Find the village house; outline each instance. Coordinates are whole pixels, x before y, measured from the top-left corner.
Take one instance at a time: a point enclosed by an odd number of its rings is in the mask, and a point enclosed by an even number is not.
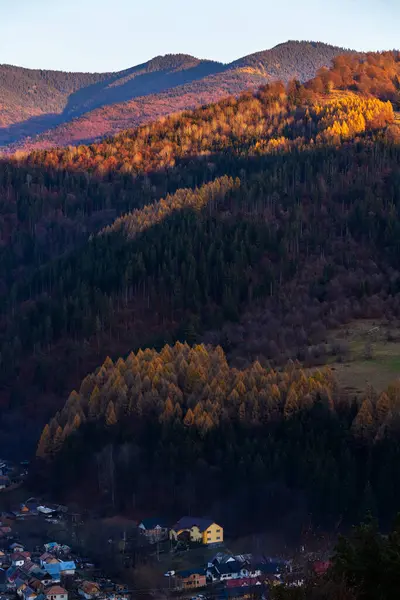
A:
[[[205,587],[207,582],[206,579],[206,575],[203,569],[191,569],[179,571],[175,574],[176,588],[179,589],[193,589]]]
[[[15,553],[24,551],[24,547],[22,544],[15,542],[10,545],[9,548],[10,551]]]
[[[11,562],[12,566],[21,567],[27,562],[30,561],[30,554],[31,553],[22,551],[23,552],[16,552],[11,555]]]
[[[1,565],[6,562],[6,555],[4,551],[0,550],[0,565]]]
[[[235,557],[231,554],[229,554],[225,552],[219,552],[213,556],[208,563],[209,567],[213,566],[217,564],[223,563],[236,560],[235,559]]]
[[[37,594],[35,590],[31,587],[28,585],[26,585],[22,592],[21,596],[23,599],[24,600],[34,600],[37,598]]]
[[[58,559],[52,555],[48,553],[44,553],[40,558],[40,563],[43,569],[52,577],[53,581],[59,581],[62,576],[71,576],[75,575],[76,569],[76,565],[74,561],[63,561]]]
[[[197,542],[205,545],[220,544],[223,542],[223,528],[211,519],[191,517],[183,517],[173,526],[170,532],[170,539],[177,541]]]
[[[75,575],[76,569],[76,565],[74,561],[60,561],[59,566],[60,564],[60,572],[61,576],[71,576]]]
[[[221,581],[229,581],[237,579],[257,579],[261,577],[265,578],[271,576],[275,576],[280,574],[285,566],[284,561],[272,560],[264,560],[264,562],[256,562],[257,558],[249,554],[244,554],[235,556],[224,553],[218,553],[208,563],[206,572],[208,581],[214,582]]]
[[[23,598],[24,598],[26,592],[28,594],[32,591],[34,592],[33,588],[27,592],[26,591],[26,590],[29,586],[30,577],[26,574],[19,571],[18,576],[15,580],[15,590],[18,597]]]
[[[209,583],[215,583],[219,581],[220,581],[220,573],[215,566],[212,566],[207,568],[206,573],[206,578]]]
[[[78,589],[78,594],[87,600],[91,600],[99,596],[101,590],[99,585],[97,583],[89,581],[83,581]]]
[[[227,581],[233,579],[237,579],[243,576],[242,571],[242,564],[234,560],[222,563],[218,563],[212,566],[207,568],[206,574],[208,580],[213,582],[220,581]]]
[[[37,504],[33,503],[28,504],[24,503],[20,504],[19,508],[13,511],[13,513],[14,517],[18,520],[25,520],[26,518],[35,517],[38,515],[37,508]]]
[[[38,565],[30,559],[29,559],[23,565],[19,567],[19,571],[26,574],[27,575],[32,576],[33,574],[37,575],[38,573],[42,573],[42,571]]]
[[[53,583],[59,583],[61,579],[60,561],[57,561],[53,563],[52,562],[46,563],[44,566],[44,570],[50,577]]]
[[[274,560],[270,560],[262,563],[258,563],[254,566],[261,572],[262,577],[272,577],[279,576],[286,568],[286,563],[283,561]]]
[[[38,513],[48,517],[50,516],[54,516],[58,513],[58,508],[54,506],[50,506],[41,504],[42,505],[38,505],[37,509]]]
[[[49,555],[51,556],[45,560],[44,566],[51,564],[59,564],[60,560],[53,555]]]
[[[45,589],[53,585],[53,581],[47,576],[42,573],[38,572],[34,572],[31,574],[33,578],[29,580],[29,585],[33,588],[35,592],[39,594]]]
[[[39,560],[42,567],[44,567],[47,562],[52,562],[57,560],[53,555],[47,552],[45,552],[40,556]]]
[[[68,600],[68,592],[62,587],[58,585],[54,585],[44,591],[47,600]]]
[[[168,528],[162,519],[156,518],[148,518],[143,520],[139,523],[138,527],[140,531],[147,539],[151,543],[155,543],[164,540],[168,538]]]
[[[242,565],[240,572],[240,577],[243,578],[248,578],[252,579],[260,577],[262,574],[262,569],[259,565],[255,565],[247,564],[246,563]]]
[[[24,591],[28,584],[27,582],[17,578],[15,587],[16,593],[18,597],[22,598]]]

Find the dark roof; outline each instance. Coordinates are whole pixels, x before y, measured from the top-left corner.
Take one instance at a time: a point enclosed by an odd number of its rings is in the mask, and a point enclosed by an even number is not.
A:
[[[154,529],[157,525],[163,528],[167,527],[166,526],[165,522],[161,519],[157,518],[144,518],[140,523],[140,525],[143,525],[146,530],[150,530]]]
[[[219,576],[219,572],[217,570],[215,566],[211,567],[210,566],[207,570],[213,577],[218,578]]]
[[[240,571],[242,567],[242,565],[236,561],[230,561],[228,562],[216,565],[215,567],[220,574],[227,574],[236,573]]]
[[[254,569],[258,569],[264,574],[276,574],[281,572],[282,570],[283,564],[279,562],[269,562],[267,563],[261,563],[254,565]]]
[[[174,530],[185,529],[190,529],[194,526],[197,526],[201,532],[205,531],[210,525],[214,523],[214,520],[207,518],[202,518],[185,516],[180,519],[173,527]]]
[[[205,572],[204,568],[201,567],[197,569],[190,569],[178,571],[176,574],[179,577],[184,577],[182,578],[188,577],[194,574],[203,575],[205,574]]]

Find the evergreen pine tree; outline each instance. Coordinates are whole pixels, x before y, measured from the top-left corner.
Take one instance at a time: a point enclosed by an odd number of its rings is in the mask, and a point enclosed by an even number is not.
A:
[[[114,403],[111,400],[108,404],[106,411],[105,416],[106,425],[110,427],[116,424],[117,423],[117,419],[115,411]]]

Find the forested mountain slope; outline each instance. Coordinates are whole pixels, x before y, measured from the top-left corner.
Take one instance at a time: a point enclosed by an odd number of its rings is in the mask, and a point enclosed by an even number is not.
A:
[[[356,403],[339,389],[328,375],[320,394],[307,368],[315,366],[311,349],[325,341],[327,329],[366,315],[393,320],[400,318],[398,255],[400,153],[392,106],[397,100],[398,53],[341,58],[310,82],[275,83],[249,93],[153,123],[90,146],[37,152],[0,163],[2,214],[1,231],[0,376],[3,430],[14,414],[20,427],[42,423],[61,409],[68,392],[75,387],[83,397],[55,416],[38,453],[51,459],[44,472],[59,467],[74,490],[73,474],[68,474],[69,453],[84,449],[83,471],[95,461],[87,445],[107,454],[114,445],[118,474],[131,467],[140,482],[144,476],[131,457],[140,456],[153,482],[176,446],[181,456],[195,439],[193,480],[172,462],[159,486],[182,497],[182,511],[202,468],[216,490],[215,501],[221,507],[227,494],[232,498],[232,470],[227,470],[225,480],[219,477],[228,449],[232,456],[251,456],[261,479],[243,463],[253,493],[258,481],[266,482],[258,497],[270,496],[277,507],[294,497],[319,520],[351,519],[372,494],[380,515],[392,512],[398,497],[397,476],[390,471],[396,457],[397,387],[379,401],[371,389]],[[171,403],[180,405],[182,418],[197,406],[195,428],[182,435],[189,423],[178,424],[177,439],[168,428],[160,445],[160,414],[166,401],[163,363],[147,347],[163,348],[164,343],[214,341],[218,336],[230,360],[229,377],[246,379],[231,407],[207,367],[199,376],[190,369],[187,382],[185,364],[167,365],[165,373],[176,380]],[[116,374],[109,360],[97,383],[102,401],[88,412],[88,395],[79,382],[109,356],[115,361],[140,348],[154,365],[147,377],[135,362],[121,395],[113,386]],[[275,416],[268,414],[274,395],[264,380],[255,384],[245,369],[258,358],[265,378],[277,385],[280,397]],[[337,507],[328,507],[326,496],[334,497],[346,473],[359,473]],[[142,393],[144,419],[124,412]],[[289,358],[301,360],[305,368],[288,366],[288,379],[280,380]],[[117,498],[123,507],[133,490],[120,488]],[[374,81],[374,92],[356,88],[363,72],[363,84]],[[247,507],[248,498],[235,498],[231,508]],[[390,482],[391,497],[380,484],[379,476]],[[286,382],[302,381],[290,396]],[[375,468],[383,455],[387,471]],[[137,502],[147,502],[145,487]],[[200,352],[221,353],[208,346]],[[287,411],[288,395],[295,411]],[[229,326],[233,336],[220,335]],[[211,419],[216,427],[202,427]],[[273,447],[279,448],[272,465]],[[332,473],[329,484],[323,474]],[[309,448],[304,457],[298,449]]]
[[[111,73],[100,74],[78,73],[68,73],[52,71],[34,70],[26,69],[9,65],[0,65],[0,97],[1,103],[0,124],[3,129],[32,117],[49,114],[59,113],[65,108],[68,97],[82,88],[94,86],[112,77]]]
[[[228,65],[180,54],[157,57],[141,65],[116,73],[92,74],[29,70],[7,65],[0,66],[0,148],[7,149],[60,146],[87,142],[155,119],[161,116],[214,101],[231,94],[237,94],[247,89],[254,89],[272,79],[281,79],[285,82],[294,77],[302,81],[314,76],[319,67],[331,65],[332,59],[345,50],[336,47],[314,42],[287,42],[267,51],[247,57]]]
[[[277,79],[286,83],[293,79],[297,79],[303,83],[313,78],[318,70],[322,67],[330,67],[333,60],[337,54],[338,49],[320,42],[306,42],[294,41],[292,40],[285,43],[279,44],[271,49],[255,53],[242,58],[235,61],[229,65],[229,69],[247,68],[254,69],[266,74],[273,79]],[[354,50],[347,50],[341,49],[340,55],[347,53],[356,54]]]

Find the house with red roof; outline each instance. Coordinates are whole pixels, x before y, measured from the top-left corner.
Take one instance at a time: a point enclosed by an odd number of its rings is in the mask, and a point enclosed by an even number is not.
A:
[[[68,594],[67,590],[59,585],[54,585],[49,588],[46,589],[44,593],[46,597],[47,600],[68,600]]]

